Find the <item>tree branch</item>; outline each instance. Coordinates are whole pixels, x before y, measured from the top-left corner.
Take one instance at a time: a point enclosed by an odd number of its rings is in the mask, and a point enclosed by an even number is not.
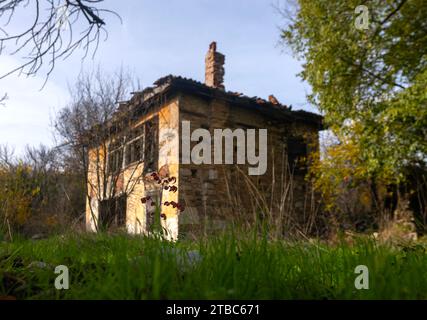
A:
[[[115,12],[97,7],[105,0],[65,0],[61,6],[61,1],[43,0],[37,0],[33,2],[20,0],[2,0],[0,4],[0,23],[2,18],[7,18],[6,25],[10,23],[19,9],[34,10],[34,17],[29,26],[22,32],[10,35],[5,30],[0,28],[4,35],[0,39],[0,54],[8,48],[15,48],[11,51],[12,55],[25,52],[22,58],[28,60],[0,76],[2,79],[16,72],[34,76],[47,61],[48,69],[46,73],[46,81],[53,70],[58,58],[66,59],[78,48],[84,49],[84,59],[91,49],[96,54],[102,30],[108,38],[108,32],[103,28],[106,24],[100,14],[113,14],[121,20],[120,16]],[[75,33],[82,35],[74,40]],[[44,11],[42,4],[48,7]]]

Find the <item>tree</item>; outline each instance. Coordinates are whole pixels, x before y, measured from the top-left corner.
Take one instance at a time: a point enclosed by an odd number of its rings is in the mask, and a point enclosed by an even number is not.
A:
[[[356,164],[362,168],[359,172],[369,179],[378,180],[393,184],[413,184],[409,178],[417,171],[426,177],[427,155],[427,3],[422,0],[383,1],[379,0],[365,1],[352,0],[334,1],[320,1],[298,0],[294,11],[287,14],[287,24],[282,31],[282,39],[304,63],[300,76],[312,86],[312,93],[308,98],[324,113],[326,123],[342,143],[352,142],[358,151]],[[356,26],[364,14],[366,29]],[[425,195],[425,182],[421,192]]]
[[[57,150],[48,148],[42,145],[37,148],[27,147],[23,156],[19,158],[12,153],[6,146],[0,146],[0,231],[6,231],[11,240],[15,231],[22,234],[41,233],[60,220],[69,224],[71,215],[66,216],[72,209],[74,204],[68,196],[73,182],[73,177],[62,169]]]
[[[72,99],[71,103],[60,111],[55,122],[55,129],[61,141],[65,166],[73,166],[81,175],[87,188],[86,193],[83,189],[81,194],[86,194],[86,200],[107,204],[107,216],[114,216],[117,210],[112,203],[107,203],[107,199],[114,199],[122,192],[127,195],[132,192],[138,181],[141,177],[142,159],[141,155],[144,149],[144,133],[133,129],[130,124],[133,116],[132,111],[124,101],[136,82],[131,75],[126,73],[122,70],[112,75],[103,74],[99,69],[94,72],[81,75],[74,88],[70,89]],[[132,164],[132,169],[125,185],[122,169],[125,159]],[[90,206],[93,221],[97,221],[94,215],[92,206]],[[95,229],[99,229],[97,222],[95,222]],[[126,145],[127,150],[123,150]]]

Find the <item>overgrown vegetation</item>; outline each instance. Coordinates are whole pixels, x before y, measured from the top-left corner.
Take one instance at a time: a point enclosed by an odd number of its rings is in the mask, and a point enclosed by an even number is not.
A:
[[[128,105],[124,103],[133,84],[133,78],[121,72],[110,76],[99,71],[80,76],[71,92],[72,100],[57,116],[54,126],[60,145],[56,148],[28,148],[23,156],[15,157],[7,147],[0,147],[0,298],[25,299],[354,299],[427,299],[426,242],[415,237],[427,231],[427,61],[426,56],[427,4],[424,0],[364,1],[369,13],[368,27],[362,30],[355,27],[357,0],[321,1],[297,0],[293,10],[286,10],[287,25],[282,29],[282,39],[304,63],[301,77],[313,88],[309,99],[325,116],[325,122],[336,141],[308,157],[310,186],[303,204],[305,214],[296,216],[291,209],[293,176],[292,171],[272,180],[272,191],[276,182],[283,186],[279,196],[270,201],[261,196],[257,186],[247,181],[248,191],[228,200],[237,217],[233,226],[246,230],[229,230],[222,234],[189,241],[183,236],[177,243],[158,240],[163,217],[157,204],[153,213],[152,238],[105,232],[107,228],[95,226],[99,234],[82,233],[77,226],[83,227],[85,204],[89,198],[100,203],[116,196],[123,156],[127,163],[141,164],[145,147],[142,132],[124,131],[132,116]],[[96,14],[102,10],[67,1],[69,7],[91,14],[87,22],[97,33],[104,23]],[[58,290],[53,286],[57,265],[66,265],[70,272],[70,290]],[[369,290],[357,290],[354,285],[358,264],[369,267]],[[28,74],[36,74],[43,56],[36,50],[29,63],[16,68]],[[0,18],[13,11],[23,1],[8,1],[8,5],[0,6]],[[33,37],[28,32],[0,40],[6,44],[15,39]],[[123,193],[129,194],[141,176],[135,175]],[[27,239],[38,233],[49,233],[50,237],[36,241]],[[249,199],[254,205],[251,212],[242,208]],[[108,140],[118,147],[107,154]],[[47,21],[58,17],[59,12],[51,11]],[[90,185],[89,174],[98,181],[97,186]],[[110,119],[118,119],[117,126],[108,126]],[[116,128],[127,134],[114,137]],[[88,166],[90,156],[94,158],[94,169]],[[74,47],[73,43],[61,51],[66,53]],[[329,237],[329,243],[318,240],[325,235]],[[8,97],[0,93],[0,105]],[[264,225],[251,229],[260,219]],[[33,43],[43,45],[44,36]],[[317,191],[322,195],[321,205],[317,200]],[[130,151],[125,155],[123,145],[128,145]],[[106,210],[108,216],[116,207]]]
[[[126,99],[130,90],[137,87],[137,80],[122,69],[112,74],[103,73],[99,68],[93,71],[81,74],[74,85],[70,88],[71,102],[59,111],[53,122],[54,130],[58,145],[54,149],[42,145],[38,147],[27,147],[23,154],[16,155],[9,146],[0,146],[0,227],[8,239],[13,239],[14,234],[29,236],[51,233],[75,225],[83,226],[86,200],[91,192],[99,200],[114,194],[119,174],[114,175],[114,183],[104,183],[97,188],[87,188],[90,173],[101,180],[106,179],[106,165],[99,155],[106,150],[105,140],[109,133],[103,127],[118,109],[118,102]],[[88,155],[92,144],[103,146],[93,152],[97,160],[94,168],[88,168]],[[131,192],[134,186],[134,182],[127,187],[126,191]]]
[[[39,234],[63,230],[65,226],[69,227],[81,221],[81,209],[84,205],[84,199],[81,193],[84,188],[84,179],[78,170],[73,170],[69,167],[64,166],[60,159],[60,155],[55,149],[51,150],[44,146],[37,148],[27,148],[24,155],[19,158],[13,155],[11,149],[0,146],[0,232],[2,231],[5,239],[12,240],[15,235],[22,235],[31,236]]]
[[[419,233],[424,233],[427,225],[427,130],[427,101],[426,88],[427,62],[425,54],[426,38],[427,4],[421,0],[382,1],[376,0],[361,2],[357,0],[331,1],[290,0],[285,2],[282,12],[287,21],[280,35],[284,42],[303,63],[303,70],[299,76],[310,84],[312,91],[308,98],[324,115],[328,129],[336,136],[336,143],[325,149],[324,160],[314,166],[314,174],[318,189],[324,196],[327,208],[333,214],[343,208],[336,200],[350,195],[349,191],[357,190],[369,195],[372,201],[371,217],[378,222],[380,216],[393,215],[399,201],[407,201]],[[359,5],[363,5],[365,28],[358,28],[356,24],[362,17],[355,10]],[[344,216],[354,215],[354,211],[344,208]]]
[[[353,245],[343,242],[333,245],[316,242],[293,242],[273,241],[260,234],[250,233],[245,235],[228,232],[224,235],[195,242],[180,242],[176,243],[126,235],[86,234],[60,236],[38,241],[18,240],[0,246],[0,295],[26,299],[268,299],[427,299],[427,277],[425,271],[427,264],[426,246],[422,244],[395,247],[378,244],[371,239],[358,239]],[[58,265],[65,265],[69,268],[70,286],[68,290],[55,290],[54,283],[56,276],[53,269]],[[356,290],[354,284],[357,275],[354,270],[359,265],[366,265],[369,269],[369,290]]]

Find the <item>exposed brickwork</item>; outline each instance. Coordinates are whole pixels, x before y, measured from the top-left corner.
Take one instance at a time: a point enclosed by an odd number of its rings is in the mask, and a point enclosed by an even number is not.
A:
[[[208,86],[224,90],[224,80],[225,68],[224,70],[225,57],[224,55],[216,51],[216,43],[212,42],[206,55],[205,62],[205,84]]]
[[[240,221],[252,221],[268,213],[281,214],[287,212],[289,221],[305,224],[306,220],[307,197],[309,189],[304,177],[304,171],[295,171],[291,173],[288,166],[288,157],[293,157],[297,148],[301,149],[309,154],[318,149],[318,132],[321,127],[321,118],[314,114],[302,111],[294,111],[270,97],[270,102],[256,97],[252,98],[224,91],[223,81],[225,56],[216,51],[216,44],[212,42],[206,57],[206,84],[183,78],[170,76],[162,78],[155,82],[155,86],[135,94],[125,107],[132,113],[132,126],[136,127],[153,119],[157,119],[158,133],[155,138],[156,154],[155,168],[148,168],[157,171],[164,169],[177,179],[178,192],[170,192],[143,177],[147,174],[147,164],[143,162],[136,165],[123,166],[117,187],[124,189],[131,181],[134,186],[131,191],[117,190],[116,194],[127,192],[126,211],[126,229],[132,233],[145,233],[147,229],[147,204],[140,202],[141,198],[160,192],[162,201],[174,201],[184,204],[186,209],[183,213],[169,206],[162,206],[161,211],[167,217],[161,223],[168,231],[168,239],[177,239],[179,234],[191,234],[207,233],[224,228],[229,218],[244,218]],[[215,129],[267,129],[267,171],[261,176],[248,176],[248,164],[182,164],[182,121],[191,121],[191,130],[204,127],[213,137]],[[89,151],[89,195],[86,208],[86,224],[88,230],[94,230],[99,213],[99,200],[112,195],[99,195],[97,190],[103,189],[101,184],[104,179],[98,179],[95,173],[97,157],[103,159],[106,153],[105,146],[100,146]],[[198,142],[192,142],[193,147]],[[101,151],[96,156],[96,150]]]

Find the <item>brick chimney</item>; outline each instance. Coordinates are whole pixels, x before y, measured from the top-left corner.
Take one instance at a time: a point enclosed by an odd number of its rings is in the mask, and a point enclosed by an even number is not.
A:
[[[209,47],[209,49],[206,55],[205,62],[205,84],[208,86],[225,90],[223,82],[225,71],[224,69],[225,57],[224,55],[216,51],[216,42],[212,42]]]

